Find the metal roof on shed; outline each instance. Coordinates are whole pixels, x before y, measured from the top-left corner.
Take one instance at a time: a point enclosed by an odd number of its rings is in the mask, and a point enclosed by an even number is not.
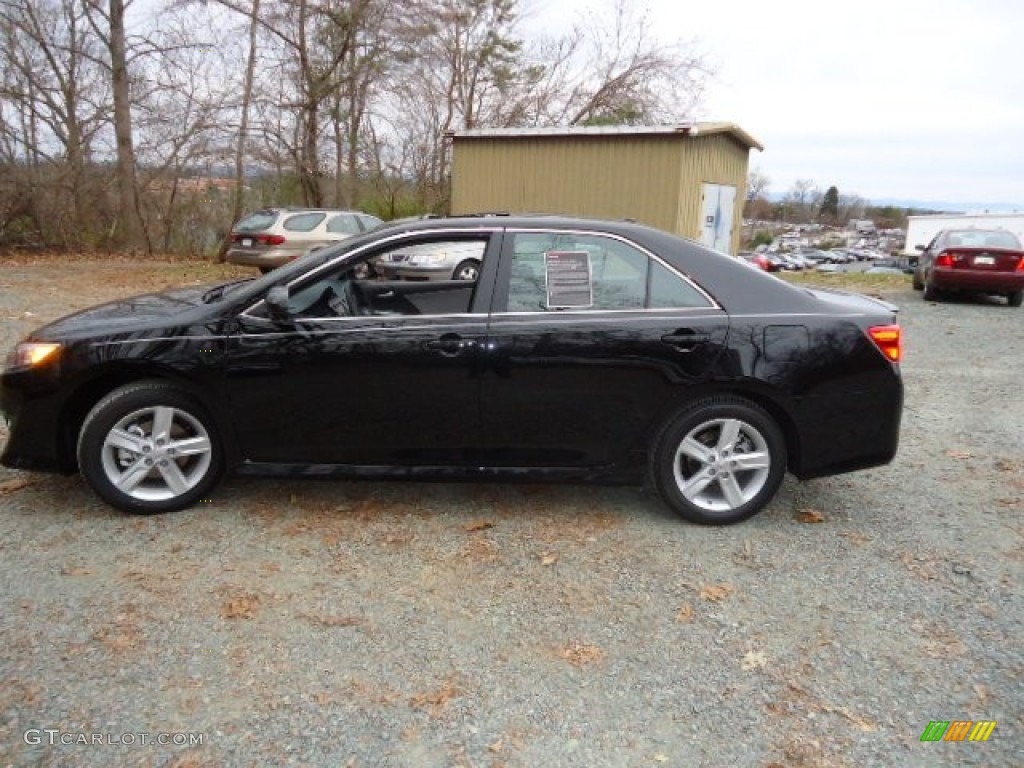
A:
[[[572,126],[529,128],[492,128],[449,131],[447,135],[460,139],[527,138],[563,137],[578,138],[589,136],[607,136],[622,135],[633,136],[656,135],[678,135],[691,137],[726,134],[747,148],[754,148],[763,151],[764,147],[759,141],[735,124],[726,122],[697,122],[675,125],[643,126]]]

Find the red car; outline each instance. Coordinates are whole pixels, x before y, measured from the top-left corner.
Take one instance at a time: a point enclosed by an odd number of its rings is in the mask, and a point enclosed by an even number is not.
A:
[[[780,263],[775,257],[771,257],[765,254],[750,252],[740,252],[738,256],[752,265],[764,271],[771,272],[775,272],[781,269]]]
[[[1010,307],[1020,307],[1024,298],[1024,250],[1015,234],[1003,230],[944,230],[938,233],[927,246],[918,245],[921,255],[913,275],[913,288],[924,291],[924,300],[937,301],[946,291],[971,291],[1005,295]]]

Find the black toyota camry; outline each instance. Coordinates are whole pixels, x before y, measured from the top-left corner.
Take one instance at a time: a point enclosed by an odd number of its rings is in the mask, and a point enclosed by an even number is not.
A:
[[[126,299],[79,312],[37,330],[15,348],[0,381],[0,404],[11,427],[0,461],[8,467],[81,474],[100,497],[123,511],[149,513],[181,509],[210,496],[223,472],[315,476],[514,479],[650,483],[670,507],[696,523],[725,524],[748,518],[770,501],[787,470],[802,479],[886,464],[896,453],[902,405],[901,334],[894,306],[864,296],[797,287],[691,241],[633,223],[547,217],[484,216],[420,221],[387,227],[305,256],[260,278]],[[464,252],[474,243],[481,257],[476,281],[389,281],[374,275],[374,264],[400,262],[406,253]]]

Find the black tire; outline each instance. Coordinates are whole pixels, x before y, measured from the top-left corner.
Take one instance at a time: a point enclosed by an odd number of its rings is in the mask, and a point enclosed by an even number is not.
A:
[[[743,398],[732,396],[717,396],[697,401],[675,416],[664,426],[655,440],[651,458],[651,474],[656,489],[665,503],[688,521],[703,525],[726,525],[748,519],[762,509],[776,494],[786,471],[787,455],[784,434],[772,417],[757,405]],[[702,452],[707,450],[714,463],[683,453],[683,443],[689,437]],[[737,456],[746,456],[752,465],[756,462],[766,465],[736,470]],[[737,498],[729,499],[724,482],[727,478]],[[680,485],[694,481],[694,492],[686,493]],[[731,425],[737,430],[734,438],[727,425]]]
[[[475,281],[479,278],[480,263],[472,259],[468,259],[459,263],[453,271],[452,276],[453,280]]]
[[[223,473],[224,459],[223,447],[212,418],[203,406],[188,394],[165,382],[152,380],[128,384],[109,393],[94,406],[84,421],[78,437],[77,452],[80,470],[87,483],[107,503],[123,511],[135,514],[152,514],[185,509],[210,493]],[[127,491],[114,483],[117,475],[126,482]]]
[[[258,268],[261,274],[267,274],[272,271],[276,267],[263,266],[258,267]]]
[[[920,291],[924,289],[924,284],[918,272],[915,270],[912,277],[912,286],[913,290]]]
[[[925,301],[938,302],[941,298],[941,292],[929,282],[925,282],[923,288],[923,298]]]
[[[1007,295],[1008,306],[1013,307],[1021,307],[1024,302],[1024,290],[1019,290],[1008,294]]]

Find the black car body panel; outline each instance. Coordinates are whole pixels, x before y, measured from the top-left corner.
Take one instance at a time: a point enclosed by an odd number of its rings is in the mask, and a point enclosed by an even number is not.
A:
[[[77,431],[88,410],[113,386],[141,379],[170,380],[193,395],[213,414],[230,466],[246,473],[370,476],[485,476],[640,480],[657,430],[682,406],[700,397],[739,394],[771,413],[786,435],[789,470],[803,478],[882,464],[896,454],[902,405],[900,369],[869,338],[867,328],[894,323],[895,307],[864,297],[798,288],[694,243],[641,225],[546,217],[474,217],[414,222],[357,236],[249,282],[126,299],[72,315],[35,331],[30,338],[63,344],[55,358],[30,369],[8,368],[0,379],[0,406],[12,424],[0,461],[10,467],[73,472]],[[581,232],[612,236],[656,257],[709,296],[708,306],[674,309],[507,312],[507,232]],[[378,243],[434,235],[487,238],[487,252],[476,288],[459,299],[466,286],[425,283],[404,285],[350,281],[363,297],[365,314],[331,318],[275,318],[267,312],[269,289],[288,284],[293,292],[333,269],[372,255]],[[459,306],[463,311],[389,312],[388,302],[417,307]]]

